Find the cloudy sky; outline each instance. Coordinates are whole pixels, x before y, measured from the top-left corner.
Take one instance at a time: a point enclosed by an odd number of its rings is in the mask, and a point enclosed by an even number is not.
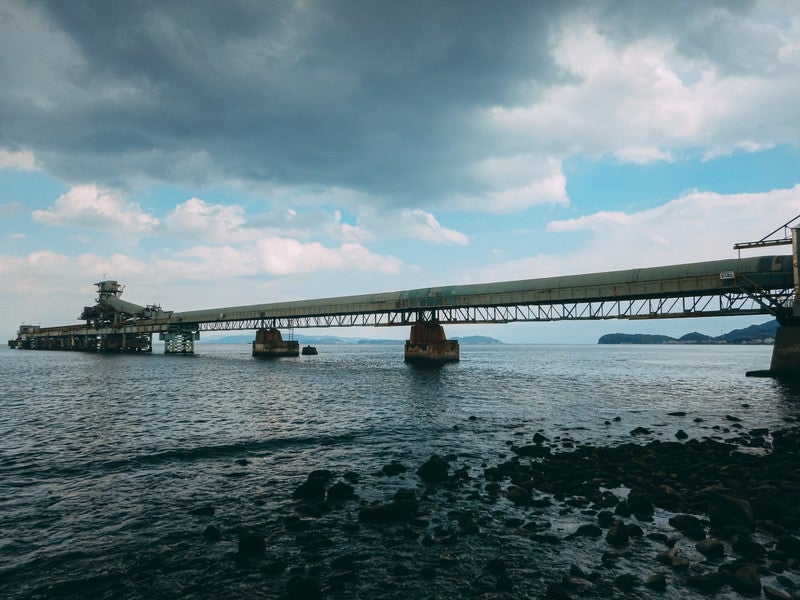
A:
[[[797,0],[499,2],[369,2],[334,0],[148,2],[3,0],[0,13],[0,328],[11,338],[20,322],[47,325],[75,323],[82,307],[94,303],[94,282],[106,277],[126,284],[125,299],[180,310],[632,268],[735,257],[733,243],[758,239],[800,213],[800,9]],[[534,324],[449,329],[449,335],[489,334],[507,341],[594,343],[598,334],[613,331],[718,334],[765,318],[720,320]],[[405,330],[370,330],[375,337],[403,337]]]

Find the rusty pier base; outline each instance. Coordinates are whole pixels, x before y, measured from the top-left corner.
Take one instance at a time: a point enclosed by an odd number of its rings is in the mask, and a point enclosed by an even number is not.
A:
[[[410,338],[405,345],[405,361],[409,363],[426,366],[443,364],[449,362],[456,362],[460,360],[458,340],[447,340],[442,326],[437,322],[418,322],[411,327]]]
[[[291,357],[296,357],[300,355],[299,342],[295,340],[283,340],[280,331],[275,328],[261,328],[256,331],[256,337],[252,345],[252,355],[255,357],[270,358]]]

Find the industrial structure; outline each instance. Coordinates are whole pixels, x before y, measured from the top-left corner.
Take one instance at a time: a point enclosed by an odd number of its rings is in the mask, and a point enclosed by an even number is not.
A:
[[[743,258],[650,268],[482,284],[436,287],[394,292],[220,308],[180,312],[167,311],[156,305],[141,306],[121,299],[123,287],[115,280],[97,282],[98,301],[80,314],[83,324],[46,327],[23,325],[8,346],[23,349],[97,351],[102,352],[152,352],[152,335],[159,335],[167,354],[191,354],[201,331],[256,330],[252,355],[266,357],[299,356],[299,342],[282,338],[281,330],[291,333],[295,328],[370,326],[406,326],[412,329],[404,350],[407,362],[439,363],[459,360],[458,341],[445,339],[444,324],[501,323],[564,320],[641,319],[768,314],[775,315],[780,325],[769,374],[794,374],[800,372],[800,277],[798,273],[798,229],[792,229],[793,254]]]

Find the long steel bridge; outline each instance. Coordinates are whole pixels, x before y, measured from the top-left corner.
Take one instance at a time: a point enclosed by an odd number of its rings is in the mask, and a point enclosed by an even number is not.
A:
[[[527,322],[565,320],[633,319],[772,314],[784,323],[794,318],[793,305],[798,292],[796,267],[792,254],[724,260],[610,272],[480,284],[434,287],[395,292],[173,312],[156,305],[141,306],[121,299],[123,287],[115,281],[99,281],[97,304],[82,311],[83,324],[49,327],[23,326],[12,345],[21,348],[94,350],[149,351],[151,334],[159,334],[167,343],[167,352],[190,352],[201,331],[315,328],[365,326],[412,326],[419,323],[454,324]]]

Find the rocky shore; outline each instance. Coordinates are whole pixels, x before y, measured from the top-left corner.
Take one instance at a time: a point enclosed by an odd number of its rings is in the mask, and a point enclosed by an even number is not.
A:
[[[678,428],[674,441],[649,440],[647,428],[632,429],[630,442],[608,447],[580,445],[544,431],[531,432],[510,441],[504,458],[492,465],[468,454],[434,455],[420,464],[386,463],[370,473],[313,471],[295,488],[284,515],[265,515],[264,522],[222,527],[214,523],[213,509],[197,508],[198,519],[207,522],[203,535],[209,547],[227,540],[237,549],[228,556],[238,571],[257,579],[265,596],[280,598],[532,598],[638,597],[683,598],[688,596],[800,598],[800,428],[792,422],[779,431],[737,429],[734,417],[728,417],[730,439],[690,439]]]

